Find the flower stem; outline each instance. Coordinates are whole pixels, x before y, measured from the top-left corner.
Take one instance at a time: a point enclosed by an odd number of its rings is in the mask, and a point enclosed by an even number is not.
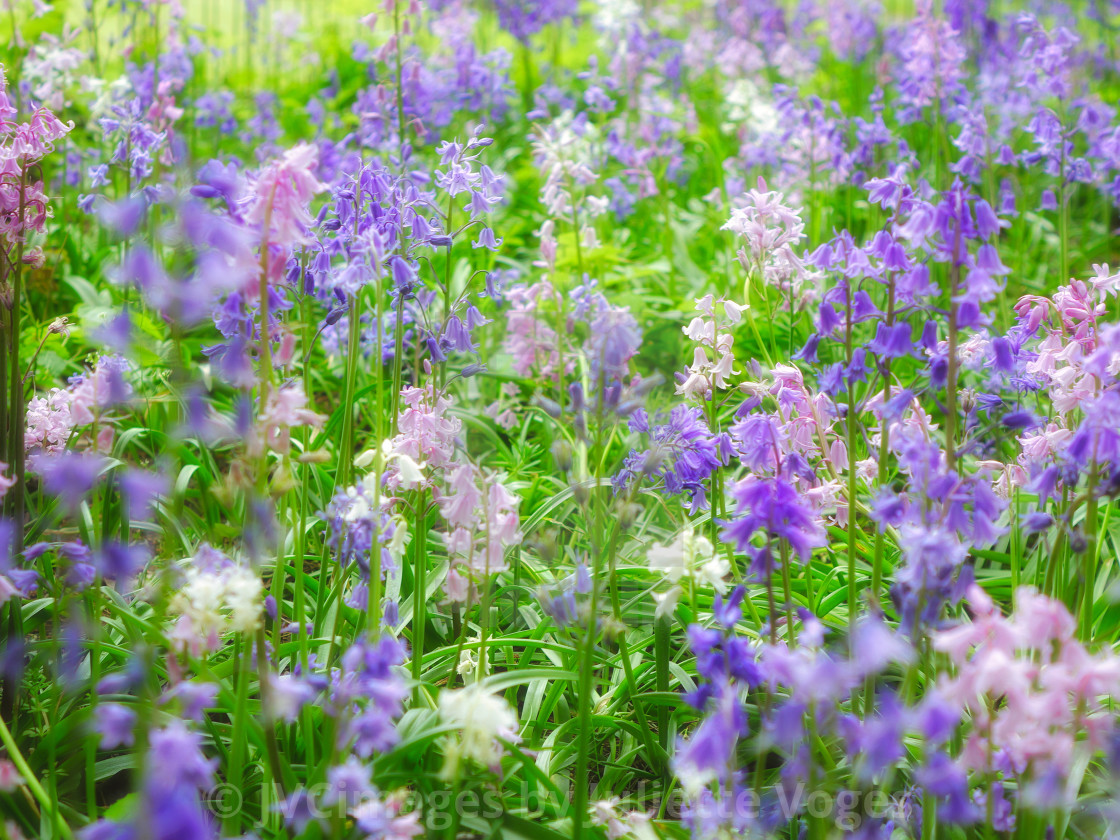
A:
[[[1098,513],[1098,503],[1096,495],[1096,484],[1097,474],[1096,461],[1095,456],[1090,466],[1087,490],[1088,501],[1085,522],[1085,532],[1086,542],[1082,555],[1083,598],[1081,606],[1080,627],[1082,638],[1088,642],[1092,637],[1092,618],[1097,547]]]
[[[340,488],[349,487],[353,482],[354,436],[355,413],[354,409],[359,351],[360,331],[360,293],[350,296],[349,304],[348,341],[342,410],[343,414],[342,436],[340,445],[341,449],[336,486]]]
[[[951,266],[950,271],[948,341],[948,372],[946,386],[946,415],[945,432],[946,462],[949,470],[954,470],[956,466],[955,438],[957,414],[958,344],[958,305],[956,297],[960,279],[960,262],[958,258],[960,243],[960,227],[957,223],[954,232],[954,240]]]
[[[609,586],[613,617],[614,622],[619,626],[617,642],[627,684],[634,707],[637,726],[648,758],[653,768],[664,774],[668,771],[662,752],[656,749],[647,717],[639,695],[637,683],[630,660],[630,652],[626,637],[626,629],[622,621],[622,611],[618,592],[614,553],[612,549],[610,561]]]
[[[403,348],[403,293],[398,291],[396,306],[393,367],[393,383],[391,417],[391,423],[392,437],[398,433],[400,399],[402,384]]]
[[[244,636],[239,636],[236,643],[237,648],[236,697],[232,723],[230,764],[227,779],[238,790],[244,790],[244,774],[245,754],[247,746],[246,725],[248,698],[249,669],[251,656],[250,643]],[[226,818],[226,832],[235,835],[239,834],[241,826],[240,812],[236,811]]]
[[[883,361],[883,389],[882,393],[883,407],[881,412],[877,478],[881,487],[886,487],[887,476],[890,462],[889,423],[886,418],[886,404],[891,398],[891,360],[888,358]],[[881,602],[885,534],[882,528],[877,528],[875,533],[872,578],[873,603],[878,608]],[[886,317],[886,326],[891,327],[894,322],[895,290],[895,279],[893,273],[888,278],[888,293]]]
[[[592,567],[587,631],[579,671],[579,725],[577,737],[577,758],[573,783],[574,787],[573,840],[581,840],[587,811],[589,792],[589,765],[593,723],[593,708],[594,656],[598,633],[598,614],[600,583],[602,579],[604,551],[594,538],[591,550]],[[600,510],[598,506],[593,534],[600,535],[605,531]],[[599,488],[602,465],[602,458],[595,458],[595,491]]]
[[[414,589],[413,593],[412,678],[416,683],[418,692],[422,676],[426,623],[427,618],[426,609],[427,598],[426,589],[427,553],[426,549],[427,527],[427,490],[421,488],[415,516]]]
[[[56,829],[60,836],[69,840],[73,837],[72,831],[62,818],[57,801],[48,796],[46,792],[29,767],[5,722],[0,718],[0,740],[8,753],[9,758],[23,779],[24,783],[38,802],[44,811],[50,813]]]
[[[847,513],[848,517],[847,552],[848,622],[851,629],[855,626],[857,613],[856,556],[856,500],[857,488],[855,454],[856,424],[856,399],[854,391],[854,378],[850,372],[853,356],[853,329],[851,289],[849,284],[846,294],[847,298],[845,335],[846,358],[849,369],[847,376],[848,388],[848,401],[846,413],[846,427],[848,458]]]

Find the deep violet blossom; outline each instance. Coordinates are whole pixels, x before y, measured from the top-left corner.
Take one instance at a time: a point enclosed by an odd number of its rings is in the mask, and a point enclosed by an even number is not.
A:
[[[635,449],[627,456],[622,469],[614,478],[616,492],[645,482],[673,497],[687,494],[686,502],[693,513],[707,506],[708,481],[714,470],[727,463],[730,455],[730,444],[726,434],[712,435],[701,409],[680,405],[672,410],[666,423],[652,423],[644,410],[636,411],[629,421],[630,431],[649,436],[649,447],[643,451]]]
[[[751,557],[751,572],[758,577],[763,577],[771,570],[779,552],[771,541],[781,541],[801,563],[807,562],[813,550],[824,545],[824,529],[795,487],[782,477],[766,478],[749,477],[742,480],[730,493],[737,502],[736,515],[723,529],[723,538]],[[755,545],[752,539],[759,532],[765,540],[761,546]]]

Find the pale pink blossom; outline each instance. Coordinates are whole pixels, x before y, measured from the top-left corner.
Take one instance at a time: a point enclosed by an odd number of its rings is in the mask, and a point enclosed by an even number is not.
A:
[[[714,390],[726,390],[732,386],[731,378],[739,373],[734,368],[733,334],[720,331],[739,322],[742,308],[722,300],[716,301],[710,294],[696,300],[695,308],[702,314],[693,319],[683,330],[684,334],[700,346],[694,347],[692,363],[685,368],[685,379],[677,384],[676,393],[697,401],[705,401]],[[717,306],[722,309],[722,313],[717,310]]]
[[[58,453],[64,449],[75,424],[71,414],[70,406],[71,396],[66,390],[54,388],[44,397],[34,397],[28,402],[26,427],[24,438],[25,446],[28,452]]]
[[[467,600],[469,592],[469,580],[458,572],[454,567],[448,571],[444,584],[444,590],[449,600],[453,602],[463,603]]]
[[[478,526],[478,518],[476,512],[482,497],[476,485],[476,470],[470,463],[462,463],[450,473],[447,490],[439,496],[439,504],[442,516],[452,525],[466,528]]]
[[[283,454],[290,452],[290,428],[301,426],[320,427],[327,418],[307,408],[307,397],[300,382],[296,382],[271,391],[259,421],[259,425],[263,433],[264,444],[273,451]]]
[[[455,463],[456,442],[461,432],[462,422],[457,418],[448,415],[451,405],[450,399],[441,394],[434,397],[430,388],[409,388],[402,390],[401,399],[404,406],[400,414],[398,424],[399,434],[389,442],[388,452],[406,456],[416,463],[423,463],[437,471],[441,471]],[[392,488],[400,486],[400,479],[390,469],[388,482]]]
[[[7,576],[0,574],[0,606],[4,605],[14,596],[19,595],[19,591]]]
[[[258,174],[250,196],[245,220],[263,226],[268,219],[269,230],[262,232],[269,243],[288,248],[307,243],[307,230],[312,221],[309,206],[311,199],[326,187],[312,174],[318,163],[318,150],[305,142],[285,151],[281,158],[271,163]]]
[[[12,762],[6,759],[0,759],[0,791],[7,793],[12,793],[24,784],[24,780]]]
[[[1022,451],[1020,462],[1024,464],[1039,463],[1052,459],[1063,450],[1073,436],[1073,431],[1050,421],[1043,429],[1024,433],[1018,439]]]
[[[458,527],[451,531],[451,533],[445,536],[445,541],[449,554],[459,557],[468,557],[471,551],[472,543],[472,536],[470,530],[464,527]]]
[[[1093,268],[1096,275],[1089,281],[1095,289],[1105,295],[1115,296],[1120,294],[1120,272],[1112,273],[1107,263],[1102,265],[1094,264]]]
[[[808,275],[806,267],[795,251],[805,237],[803,223],[798,212],[786,206],[782,193],[768,190],[765,180],[759,177],[757,188],[747,192],[721,229],[730,231],[741,237],[745,244],[737,254],[745,269],[762,283],[784,289],[796,296]]]
[[[123,378],[123,374],[128,367],[128,363],[120,357],[102,357],[91,373],[82,377],[70,387],[70,412],[75,425],[87,425],[101,419],[105,409],[129,398],[132,392],[132,386]]]
[[[560,365],[560,348],[558,336],[543,309],[546,305],[559,306],[559,298],[554,288],[546,281],[540,281],[529,286],[518,286],[508,291],[507,328],[503,346],[512,359],[514,371],[521,376],[527,376],[534,372],[544,378],[554,374]],[[571,373],[574,363],[569,361],[564,366],[565,373]]]
[[[1120,691],[1120,659],[1110,651],[1091,654],[1076,637],[1077,623],[1062,604],[1023,586],[1016,593],[1017,610],[1011,617],[1003,617],[989,596],[976,584],[968,591],[973,620],[933,634],[933,648],[947,655],[954,667],[953,673],[942,677],[938,692],[972,718],[972,730],[961,757],[968,767],[990,772],[997,752],[1017,774],[1036,779],[1052,772],[1065,778],[1078,751],[1094,752],[1102,748],[1113,728],[1112,716],[1106,711],[1102,700]]]

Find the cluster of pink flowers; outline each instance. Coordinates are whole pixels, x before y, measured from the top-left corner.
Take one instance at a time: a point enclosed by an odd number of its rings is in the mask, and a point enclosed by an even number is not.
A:
[[[1008,498],[1013,488],[1027,487],[1041,471],[1063,459],[1077,429],[1080,415],[1107,413],[1111,404],[1102,399],[1102,374],[1113,375],[1120,367],[1120,358],[1107,338],[1111,332],[1100,324],[1106,315],[1108,298],[1120,290],[1120,274],[1111,274],[1108,265],[1096,265],[1094,277],[1087,281],[1073,280],[1050,296],[1028,295],[1022,297],[1014,307],[1021,326],[1033,339],[1025,346],[1031,351],[1023,363],[1024,372],[1041,381],[1048,393],[1055,415],[1042,425],[1024,430],[1017,438],[1019,453],[1015,461],[1008,463],[992,460],[980,462],[980,467],[996,470],[995,489],[1001,497]],[[980,365],[992,356],[991,340],[982,335],[973,338],[960,349],[966,363],[972,347]]]
[[[1105,316],[1107,296],[1116,293],[1120,275],[1109,275],[1107,266],[1095,266],[1096,274],[1090,281],[1072,280],[1049,297],[1026,295],[1015,305],[1015,311],[1027,329],[1040,335],[1037,350],[1037,358],[1027,364],[1026,371],[1040,377],[1048,384],[1051,401],[1062,419],[1096,393],[1097,379],[1084,367],[1084,361],[1097,350],[1099,339],[1099,320]]]
[[[777,287],[796,297],[811,274],[796,250],[805,238],[804,225],[798,212],[785,204],[785,197],[779,192],[769,191],[765,180],[760,175],[757,188],[746,192],[722,229],[739,235],[745,242],[738,252],[739,259],[746,271],[764,285]]]
[[[444,538],[452,565],[446,583],[447,595],[456,602],[468,598],[471,583],[507,569],[504,549],[520,543],[518,500],[496,477],[483,475],[482,470],[467,459],[460,445],[462,421],[450,415],[451,399],[433,387],[410,387],[402,391],[403,408],[399,420],[399,433],[383,445],[386,462],[383,477],[385,486],[393,492],[421,487],[430,490],[449,529]],[[398,500],[388,497],[383,504],[388,512]]]
[[[7,83],[3,66],[0,64],[0,239],[6,251],[14,251],[17,243],[24,243],[29,232],[42,233],[47,218],[51,216],[48,196],[44,193],[42,180],[28,181],[29,168],[53,150],[54,144],[70,131],[72,124],[65,125],[43,106],[35,110],[26,122],[18,123],[14,121],[18,114],[7,96]],[[38,264],[42,258],[41,251],[25,246],[22,256],[26,264]]]
[[[1105,745],[1114,728],[1114,717],[1105,709],[1102,699],[1120,693],[1120,658],[1111,652],[1091,653],[1075,637],[1077,624],[1064,605],[1023,586],[1016,593],[1016,612],[1005,618],[980,586],[973,585],[968,598],[975,615],[974,621],[933,634],[934,648],[947,655],[957,670],[939,683],[939,694],[970,716],[972,724],[961,760],[970,768],[1034,781],[1033,791],[1040,796],[1060,796],[1059,786],[1068,778],[1078,754],[1093,755]]]
[[[70,409],[71,395],[68,391],[55,387],[45,396],[37,396],[28,401],[25,434],[25,447],[29,453],[43,453],[54,454],[64,450],[74,425]]]
[[[301,382],[296,381],[270,392],[263,411],[258,419],[258,432],[250,443],[250,451],[259,454],[265,447],[277,453],[286,454],[290,451],[291,428],[301,426],[320,428],[326,417],[308,408],[308,400]]]
[[[804,463],[823,466],[816,472],[820,480],[810,481],[803,475],[795,476],[799,489],[822,518],[835,510],[835,519],[840,525],[847,522],[847,505],[840,476],[848,467],[847,448],[842,434],[833,428],[840,416],[836,405],[827,394],[814,392],[806,386],[801,370],[789,364],[777,364],[768,380],[745,382],[741,389],[759,399],[772,398],[777,406],[772,414],[748,414],[731,426],[729,432],[743,463],[749,469],[768,473],[776,470],[791,454]]]
[[[400,413],[397,436],[386,442],[385,451],[389,461],[385,474],[386,486],[391,489],[410,489],[418,483],[417,479],[428,481],[422,476],[418,476],[413,470],[428,467],[434,470],[445,471],[455,464],[456,444],[462,429],[462,421],[450,415],[451,399],[443,393],[434,393],[434,388],[408,387],[401,392],[401,399],[404,406]]]
[[[879,422],[869,430],[869,443],[876,448],[881,445],[884,425],[891,440],[897,441],[917,437],[932,446],[937,446],[939,442],[938,432],[940,428],[916,396],[910,396],[898,417],[887,417],[887,407],[893,401],[903,397],[904,391],[900,385],[892,385],[886,393],[880,392],[871,395],[864,404],[864,408]],[[856,463],[862,477],[869,481],[878,478],[878,463],[873,457]]]
[[[556,373],[560,364],[560,345],[556,332],[543,317],[542,306],[547,303],[559,304],[557,292],[548,281],[542,280],[530,285],[518,285],[507,292],[507,328],[504,344],[505,351],[511,356],[514,370],[519,376],[528,376],[534,373],[544,378]],[[570,372],[573,364],[569,361],[565,365],[565,373]]]
[[[508,431],[514,428],[518,421],[518,414],[516,409],[520,404],[520,388],[516,383],[508,382],[501,386],[498,399],[483,409],[483,414],[491,419],[499,426]]]
[[[597,182],[598,176],[592,168],[596,154],[596,129],[587,122],[575,118],[566,111],[549,124],[538,128],[531,142],[536,162],[545,176],[540,197],[548,218],[540,229],[542,264],[551,268],[555,267],[557,243],[555,236],[555,223],[564,221],[575,228],[584,249],[590,250],[598,246],[598,235],[591,220],[606,212],[610,201],[603,196],[583,194],[587,188]]]
[[[519,530],[518,498],[495,478],[484,478],[475,465],[463,462],[449,476],[446,490],[439,497],[440,511],[453,530],[445,537],[449,555],[455,566],[449,571],[446,587],[449,599],[463,602],[469,596],[469,583],[506,570],[505,548],[521,543],[522,536]]]
[[[318,164],[318,153],[315,147],[305,143],[301,143],[285,152],[282,157],[269,165],[259,173],[252,188],[245,217],[248,222],[263,226],[267,223],[269,229],[261,231],[269,244],[287,248],[307,243],[307,230],[312,221],[308,207],[312,197],[327,188],[312,174]]]
[[[96,425],[96,448],[105,452],[111,447],[115,432],[115,418],[108,411],[114,406],[126,402],[132,394],[132,386],[123,378],[129,364],[120,356],[103,356],[89,374],[75,377],[67,389],[54,388],[46,395],[32,398],[27,406],[24,442],[28,454],[56,454],[64,450],[75,428]]]

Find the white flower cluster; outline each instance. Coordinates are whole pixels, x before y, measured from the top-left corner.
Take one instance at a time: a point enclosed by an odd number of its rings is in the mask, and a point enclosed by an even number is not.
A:
[[[738,129],[761,136],[776,135],[781,129],[781,115],[769,94],[765,93],[749,78],[735,78],[726,85],[723,102],[728,117],[723,124],[724,131],[731,133]]]
[[[263,602],[263,585],[258,575],[246,567],[238,565],[208,546],[204,546],[196,556],[187,562],[182,582],[171,599],[169,609],[179,617],[170,635],[171,640],[180,643],[193,655],[217,649],[222,635],[228,632],[253,632],[260,626]]]
[[[460,741],[448,745],[442,776],[452,779],[458,775],[460,760],[470,759],[493,770],[498,768],[504,750],[499,739],[514,743],[518,742],[518,718],[503,697],[491,693],[484,687],[476,683],[455,691],[443,691],[439,696],[439,710],[442,720],[460,730]]]
[[[722,594],[728,589],[724,578],[730,573],[730,566],[724,557],[716,555],[712,541],[696,533],[691,524],[687,524],[671,543],[653,545],[646,554],[651,571],[662,573],[674,586],[664,594],[655,593],[658,618],[673,611],[682,593],[681,579],[687,577]]]
[[[710,294],[696,301],[696,310],[702,314],[693,318],[689,325],[682,329],[686,336],[699,344],[694,350],[693,363],[686,367],[687,378],[677,386],[676,393],[701,401],[710,399],[713,388],[726,389],[730,387],[729,377],[739,373],[732,368],[735,362],[733,347],[733,329],[742,320],[742,312],[749,306],[741,306],[726,300],[716,301]],[[722,316],[716,309],[717,304],[723,308]],[[709,349],[713,355],[713,360],[708,357]]]
[[[87,53],[73,45],[80,34],[67,23],[60,36],[47,32],[38,36],[36,43],[30,45],[20,73],[21,82],[29,88],[34,99],[55,112],[61,111],[71,104],[67,93],[76,86],[76,72],[87,59]]]

